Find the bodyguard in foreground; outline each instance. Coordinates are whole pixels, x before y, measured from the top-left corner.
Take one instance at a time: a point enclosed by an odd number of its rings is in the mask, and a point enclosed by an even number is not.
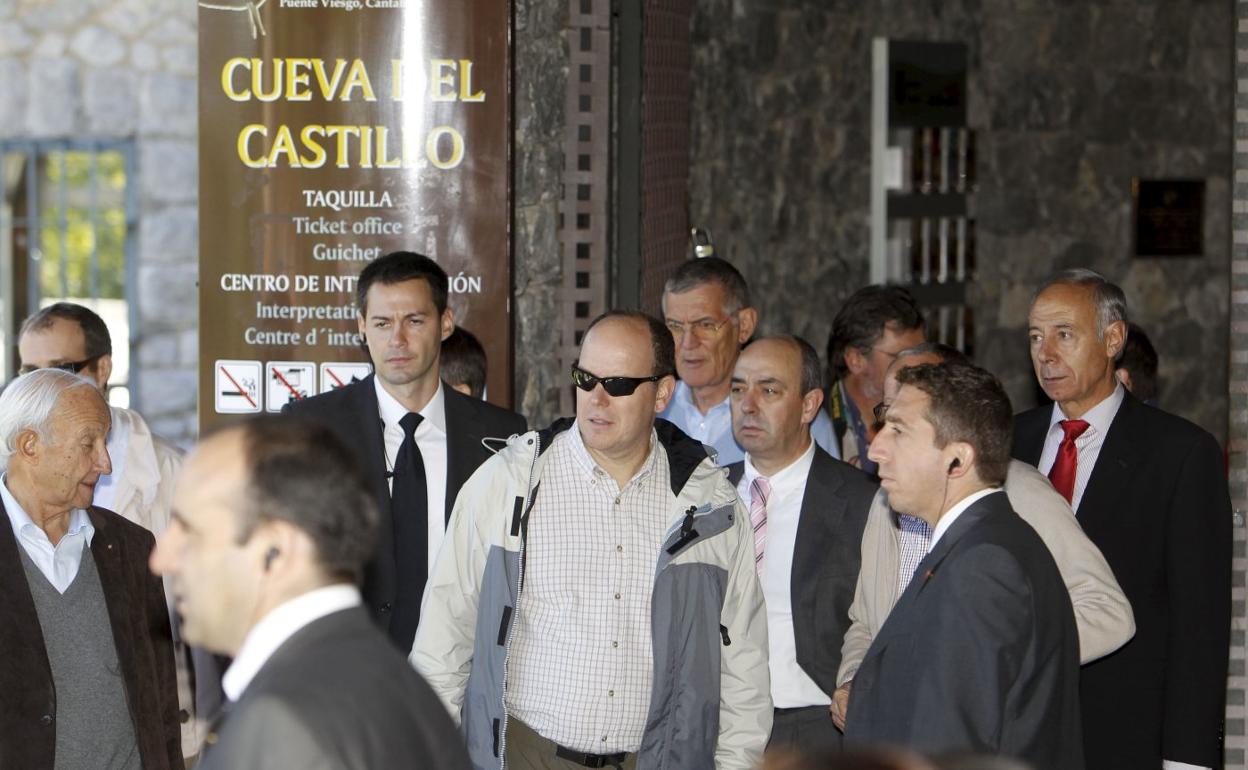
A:
[[[209,770],[316,768],[346,770],[400,767],[466,768],[463,746],[439,701],[368,617],[355,584],[376,538],[377,508],[353,456],[328,428],[287,417],[263,417],[243,422],[210,436],[190,455],[175,493],[173,520],[151,557],[152,571],[171,576],[185,637],[192,643],[234,657],[222,683],[230,705],[209,738],[199,768]]]
[[[1002,488],[1010,462],[1011,408],[1001,384],[987,371],[969,366],[926,364],[898,371],[899,390],[870,449],[893,510],[920,518],[933,527],[932,545],[862,660],[850,694],[845,734],[847,742],[896,744],[927,753],[966,751],[999,754],[1028,761],[1038,770],[1077,770],[1084,767],[1078,705],[1078,639],[1070,598],[1052,556],[1036,532],[1014,512]]]

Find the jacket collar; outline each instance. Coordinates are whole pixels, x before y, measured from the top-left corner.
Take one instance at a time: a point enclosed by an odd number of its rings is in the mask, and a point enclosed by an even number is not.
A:
[[[667,452],[669,462],[671,487],[674,495],[678,497],[700,463],[708,457],[705,447],[699,442],[689,437],[676,426],[664,419],[655,419],[655,430],[659,442]],[[558,434],[575,426],[575,417],[565,417],[558,419],[545,429],[539,431],[539,452],[545,452],[553,440]]]

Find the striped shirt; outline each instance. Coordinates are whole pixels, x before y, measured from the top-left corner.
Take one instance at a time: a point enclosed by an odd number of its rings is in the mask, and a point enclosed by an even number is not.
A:
[[[569,748],[592,753],[634,752],[639,748],[648,712],[653,674],[651,607],[655,568],[674,502],[667,456],[652,430],[650,454],[637,474],[622,487],[590,457],[575,426],[557,436],[550,448],[528,527],[524,575],[509,658],[505,701],[508,711],[544,737]]]

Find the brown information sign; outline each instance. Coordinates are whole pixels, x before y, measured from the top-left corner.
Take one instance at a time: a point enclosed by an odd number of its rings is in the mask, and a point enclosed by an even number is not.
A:
[[[499,0],[205,0],[199,5],[200,213],[200,338],[199,415],[201,430],[230,415],[276,411],[290,401],[338,388],[371,371],[357,331],[354,297],[356,275],[370,260],[394,250],[418,251],[438,260],[451,278],[450,304],[457,324],[476,334],[488,352],[490,400],[506,405],[511,399],[510,280],[510,2]]]

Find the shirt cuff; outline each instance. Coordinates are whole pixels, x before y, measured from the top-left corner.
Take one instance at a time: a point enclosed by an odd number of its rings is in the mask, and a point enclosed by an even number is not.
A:
[[[1162,760],[1162,770],[1211,770],[1213,769],[1203,766],[1168,760]]]

